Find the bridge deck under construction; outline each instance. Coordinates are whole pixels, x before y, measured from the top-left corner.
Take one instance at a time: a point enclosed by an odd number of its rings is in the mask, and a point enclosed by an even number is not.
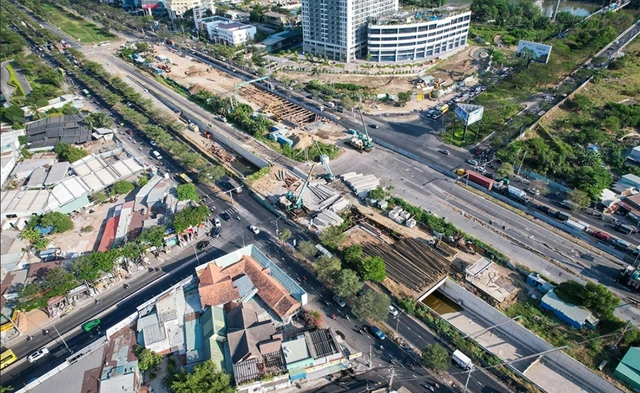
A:
[[[272,114],[275,121],[282,121],[290,124],[296,127],[301,128],[318,120],[318,115],[300,106],[285,100],[275,94],[262,90],[253,86],[248,86],[239,90],[239,94],[248,100],[258,104],[267,115]]]

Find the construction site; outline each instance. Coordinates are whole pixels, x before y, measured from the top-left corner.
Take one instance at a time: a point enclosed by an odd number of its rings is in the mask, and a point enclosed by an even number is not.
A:
[[[281,98],[275,94],[257,87],[252,83],[259,83],[266,87],[270,86],[268,76],[259,78],[251,82],[246,82],[227,73],[219,70],[181,52],[176,52],[171,49],[161,45],[155,45],[153,53],[155,62],[151,65],[156,69],[161,71],[164,76],[185,87],[191,94],[195,94],[202,90],[206,90],[223,97],[227,97],[252,106],[256,111],[260,111],[275,122],[284,124],[293,130],[308,131],[321,131],[324,124],[307,129],[305,128],[319,121],[319,116],[308,110]]]

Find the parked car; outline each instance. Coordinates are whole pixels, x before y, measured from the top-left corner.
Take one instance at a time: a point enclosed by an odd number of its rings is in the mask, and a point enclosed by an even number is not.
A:
[[[610,235],[607,233],[599,231],[594,231],[592,235],[596,238],[602,240],[607,241],[610,239]]]
[[[378,328],[375,326],[371,326],[370,329],[371,334],[372,334],[378,338],[378,339],[383,340],[386,338],[385,334]]]
[[[343,308],[347,305],[346,304],[343,299],[339,296],[335,295],[333,298],[334,301],[342,308]]]
[[[528,187],[530,188],[527,188],[527,192],[531,193],[531,194],[536,196],[540,195],[540,191],[537,189],[532,187]]]
[[[479,164],[477,160],[472,159],[468,159],[467,162],[469,164],[474,166],[478,166]]]
[[[389,308],[389,313],[395,317],[397,317],[399,314],[399,312],[394,306],[390,305]]]
[[[35,352],[30,355],[29,354],[28,361],[31,363],[33,363],[49,354],[49,350],[46,348],[41,348]]]
[[[256,235],[260,233],[260,231],[255,225],[251,225],[249,229],[255,234],[256,234]]]

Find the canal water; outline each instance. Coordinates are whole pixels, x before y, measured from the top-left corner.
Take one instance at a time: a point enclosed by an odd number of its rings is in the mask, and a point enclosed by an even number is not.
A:
[[[462,308],[457,304],[439,292],[435,291],[424,299],[422,302],[433,310],[440,315],[444,315],[460,311]]]
[[[586,17],[599,8],[601,4],[596,2],[592,3],[591,2],[571,1],[561,1],[559,12],[569,12],[574,15],[582,17]],[[537,0],[535,2],[542,11],[543,15],[551,17],[553,13],[556,4],[556,0]],[[457,5],[471,5],[472,0],[449,0],[446,4]]]

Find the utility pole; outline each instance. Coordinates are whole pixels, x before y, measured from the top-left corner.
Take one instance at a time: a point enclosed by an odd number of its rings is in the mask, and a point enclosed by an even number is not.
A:
[[[372,366],[372,344],[370,344],[369,359],[369,370],[371,370]]]
[[[71,353],[69,354],[73,354],[73,352],[68,346],[66,342],[60,334],[55,325],[53,324],[52,326],[63,343],[68,351]]]
[[[471,374],[475,369],[475,366],[472,364],[468,372],[468,374],[465,385],[463,392],[464,393],[466,393]]]
[[[390,379],[389,386],[389,390],[392,390],[392,386],[395,375],[395,370],[392,364],[391,368]]]
[[[620,335],[612,346],[611,348],[612,350],[615,349],[623,337],[624,335],[631,325],[631,321],[629,321],[623,330]]]
[[[527,151],[525,151],[522,158],[521,163],[519,167],[517,172],[517,176],[520,176],[520,172],[522,168],[524,162],[525,156],[526,158]]]
[[[396,318],[397,323],[396,324],[396,332],[398,332],[399,326],[400,317],[405,310],[401,310],[401,311]]]

